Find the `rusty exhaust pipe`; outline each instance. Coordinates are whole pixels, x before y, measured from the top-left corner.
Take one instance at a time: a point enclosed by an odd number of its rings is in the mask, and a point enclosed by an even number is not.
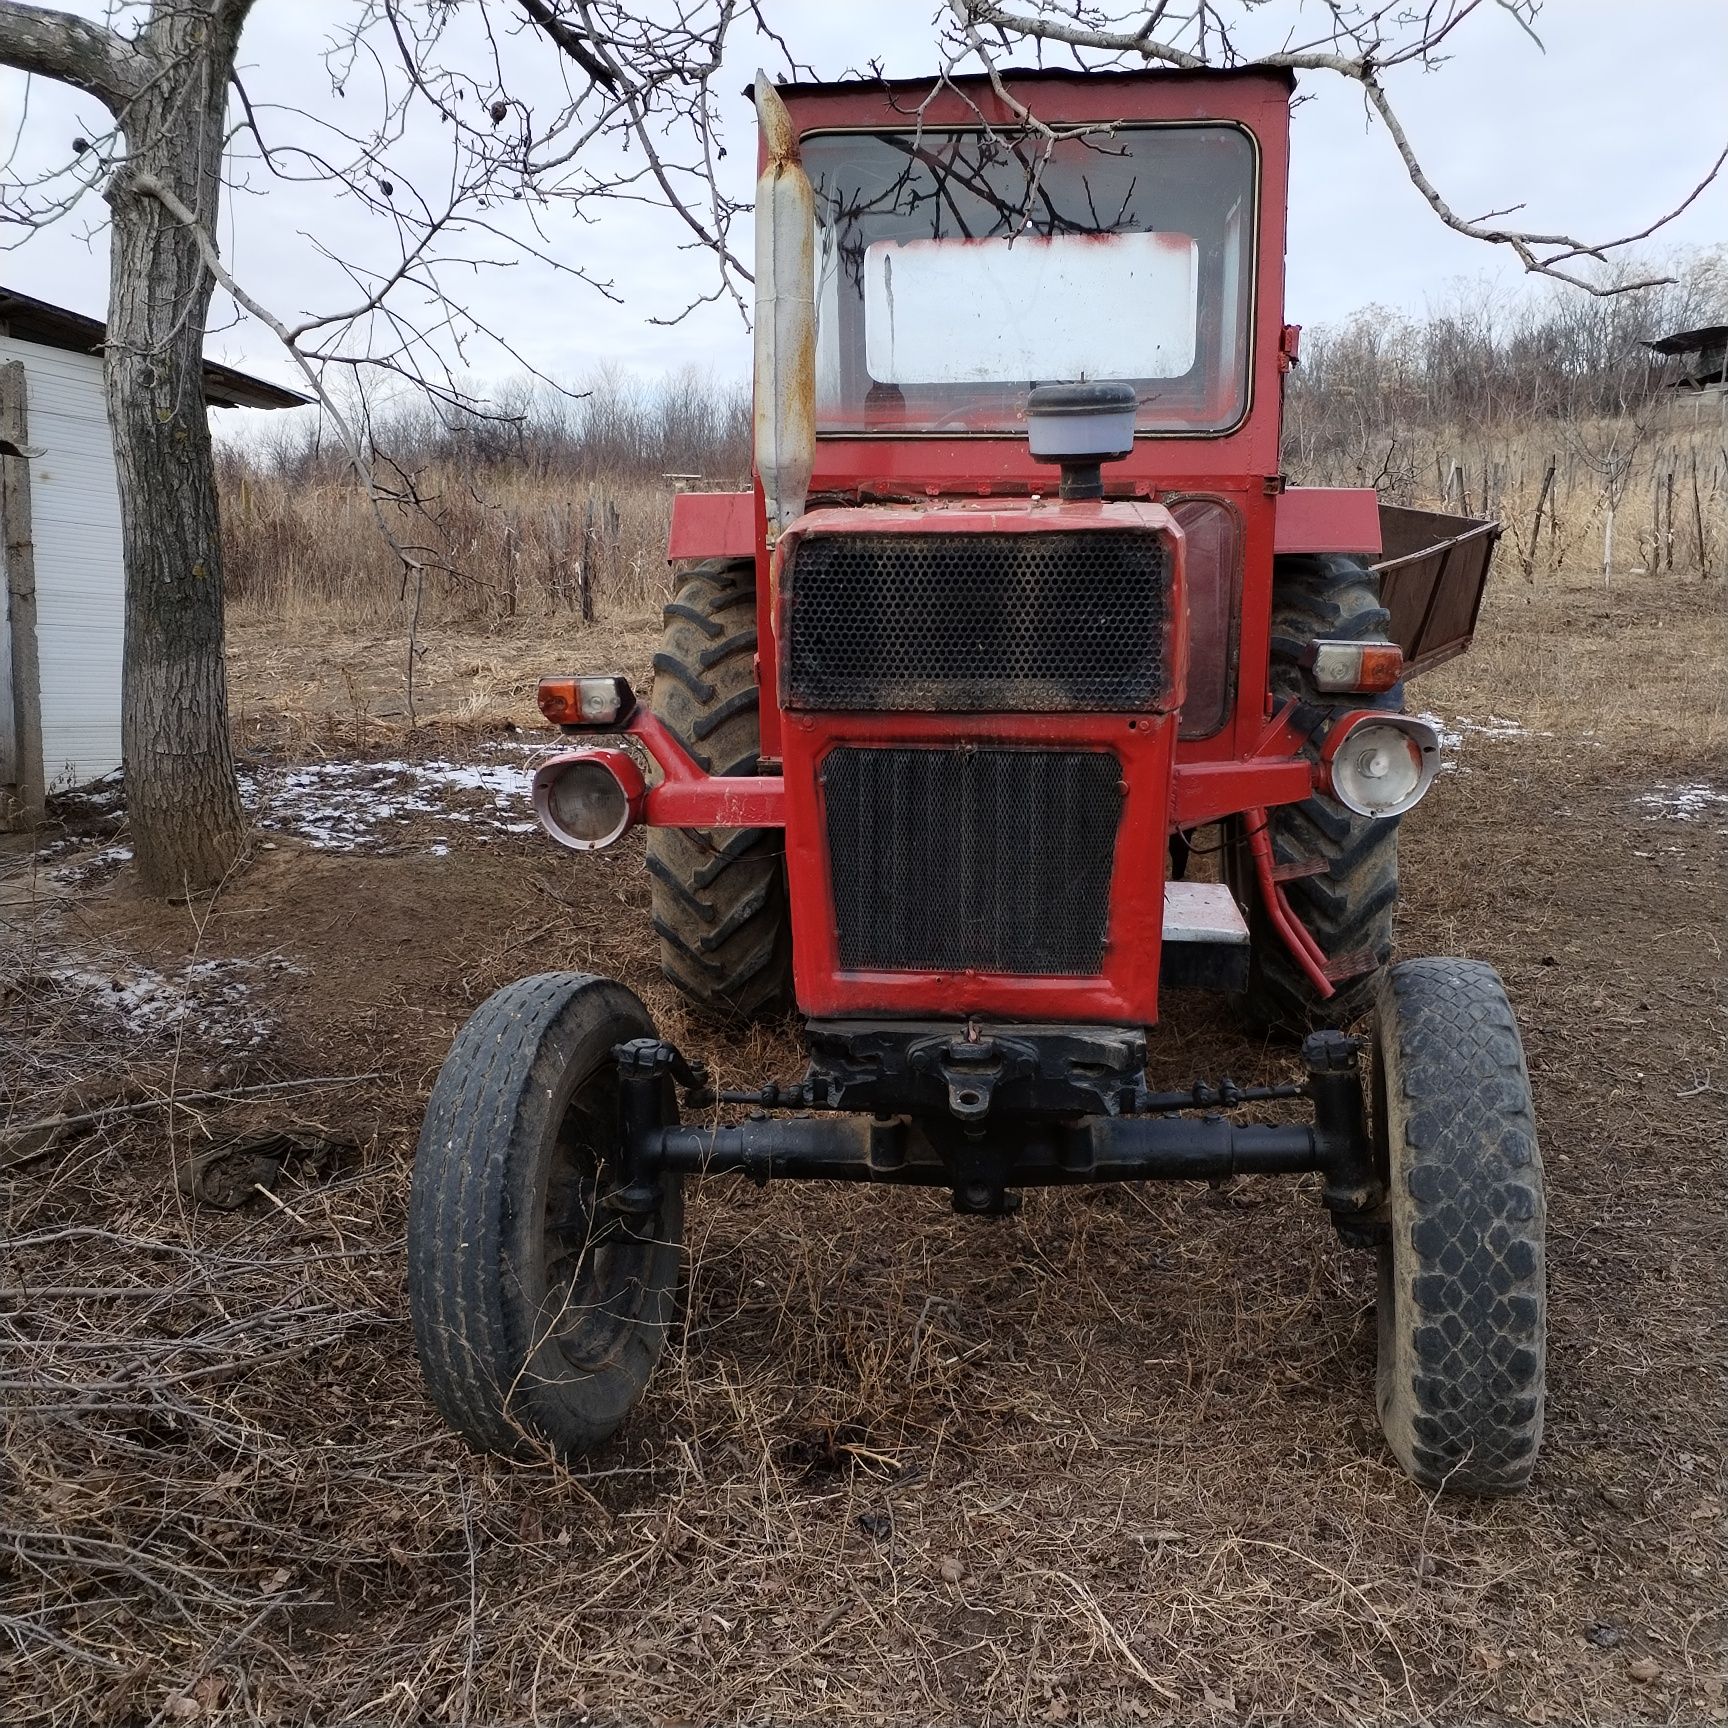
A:
[[[758,182],[755,217],[754,455],[765,498],[769,546],[804,509],[814,461],[815,299],[813,190],[801,162],[796,135],[787,109],[765,72],[757,71],[754,94],[766,159]]]

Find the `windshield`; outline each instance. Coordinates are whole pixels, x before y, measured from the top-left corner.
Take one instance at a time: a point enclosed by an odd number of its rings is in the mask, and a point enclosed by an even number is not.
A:
[[[1218,432],[1234,427],[1246,408],[1256,154],[1250,137],[1232,125],[1122,127],[1055,141],[972,130],[806,134],[801,151],[817,200],[817,429],[830,435],[878,432],[1024,433],[1025,397],[1034,383],[1111,379],[1136,383],[1142,432]]]

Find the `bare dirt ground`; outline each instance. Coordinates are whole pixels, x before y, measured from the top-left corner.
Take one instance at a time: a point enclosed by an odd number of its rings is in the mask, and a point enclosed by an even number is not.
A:
[[[0,1717],[9,1722],[604,1722],[1691,1723],[1724,1717],[1723,836],[1728,827],[1720,593],[1666,584],[1527,587],[1502,580],[1477,653],[1416,687],[1458,737],[1454,769],[1405,825],[1402,950],[1485,956],[1503,970],[1525,1027],[1550,1185],[1551,1391],[1547,1445],[1531,1492],[1505,1504],[1435,1502],[1399,1475],[1374,1423],[1372,1268],[1336,1242],[1308,1181],[1034,1195],[1012,1221],[957,1220],[936,1195],[704,1182],[691,1205],[687,1317],[644,1406],[609,1453],[577,1472],[476,1459],[440,1427],[421,1393],[403,1305],[406,1177],[427,1089],[458,1025],[491,988],[525,972],[572,965],[617,974],[729,1079],[796,1071],[789,1028],[729,1039],[687,1022],[655,971],[638,845],[578,862],[523,828],[533,674],[566,657],[645,674],[651,624],[438,640],[420,665],[422,733],[402,734],[399,643],[243,626],[233,660],[259,849],[213,901],[167,909],[130,894],[110,798],[69,805],[70,843],[4,865],[5,1118],[83,1117],[46,1145],[15,1135],[2,1153],[4,1447],[0,1464]],[[1288,1077],[1288,1053],[1246,1042],[1219,1007],[1178,999],[1154,1046],[1160,1076]],[[239,1209],[216,1210],[175,1175],[216,1151]],[[197,1102],[191,1094],[332,1077],[341,1082]],[[235,1136],[288,1130],[294,1145],[234,1147]]]

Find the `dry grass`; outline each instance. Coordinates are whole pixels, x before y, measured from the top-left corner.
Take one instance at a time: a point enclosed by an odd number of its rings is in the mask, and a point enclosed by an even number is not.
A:
[[[640,1413],[592,1468],[514,1467],[470,1456],[435,1422],[413,1364],[402,1294],[405,1181],[425,1093],[457,1023],[495,985],[550,964],[614,973],[728,1080],[796,1070],[790,1027],[730,1037],[691,1022],[655,971],[638,847],[572,863],[525,836],[368,858],[276,844],[207,905],[165,910],[14,862],[0,884],[12,934],[0,988],[14,1059],[0,1078],[9,1122],[83,1110],[97,1122],[1,1175],[0,1714],[9,1722],[1146,1722],[1151,1724],[1699,1721],[1723,1712],[1721,1415],[1709,1392],[1724,1349],[1720,1135],[1720,844],[1705,824],[1653,828],[1631,803],[1654,779],[1719,773],[1724,704],[1721,582],[1504,569],[1475,651],[1419,688],[1446,715],[1509,715],[1537,736],[1467,742],[1462,766],[1407,825],[1405,948],[1493,957],[1521,1005],[1552,1182],[1553,1391],[1548,1446],[1534,1490],[1506,1504],[1437,1503],[1406,1482],[1380,1447],[1372,1402],[1373,1285],[1366,1262],[1339,1249],[1308,1182],[1046,1194],[1000,1224],[954,1219],[937,1196],[705,1182],[691,1203],[686,1319]],[[399,699],[403,635],[295,613],[292,625],[242,618],[232,668],[244,742],[303,758],[449,748],[532,718],[531,678],[566,652],[645,672],[655,618],[622,608],[592,628],[558,617],[439,627],[421,665],[430,737],[409,737]],[[127,1030],[56,976],[63,967],[177,979],[210,958],[258,968],[269,1036],[235,1047],[220,1001],[170,1024]],[[271,1125],[317,1132],[352,1148],[226,1214],[189,1202],[172,1175],[195,1147]],[[1177,1001],[1155,1044],[1156,1079],[1288,1077],[1288,1057],[1249,1043],[1217,1008]],[[365,1083],[191,1105],[170,1096],[363,1070]]]
[[[1531,421],[1490,429],[1465,425],[1376,426],[1306,455],[1295,437],[1285,467],[1300,484],[1375,485],[1388,500],[1498,519],[1503,523],[1502,568],[1532,577],[1593,570],[1607,580],[1655,573],[1693,579],[1719,569],[1728,546],[1728,400],[1672,397],[1613,419]]]
[[[666,594],[665,548],[672,489],[663,482],[620,477],[583,482],[543,475],[478,475],[447,463],[418,474],[419,503],[383,506],[390,532],[424,564],[419,595],[380,528],[372,505],[351,478],[339,474],[307,480],[245,471],[230,473],[224,504],[227,578],[234,616],[292,623],[340,621],[349,627],[408,622],[418,602],[423,625],[580,615],[585,581],[593,610],[604,615],[656,605]]]
[[[404,664],[411,627],[417,648],[436,655],[440,633],[482,626],[508,637],[524,626],[566,638],[581,629],[584,591],[594,620],[624,627],[657,610],[671,591],[664,551],[673,490],[665,480],[630,468],[572,475],[542,463],[477,467],[446,458],[427,460],[413,475],[416,503],[384,506],[391,532],[425,564],[412,579],[379,529],[372,505],[344,472],[326,467],[305,473],[230,463],[225,469],[224,525],[230,617],[237,629],[288,624],[334,637],[349,660],[353,646],[399,637],[398,664]],[[1641,414],[1613,420],[1555,421],[1493,431],[1442,425],[1384,429],[1329,443],[1321,454],[1287,453],[1288,471],[1301,484],[1375,484],[1389,500],[1496,517],[1504,524],[1501,577],[1567,581],[1593,570],[1602,586],[1654,577],[1697,583],[1728,554],[1728,449],[1717,405],[1665,399]]]
[[[1521,580],[1501,556],[1475,644],[1469,653],[1412,687],[1412,700],[1479,720],[1510,709],[1526,726],[1601,748],[1643,757],[1652,773],[1679,761],[1712,773],[1728,747],[1728,626],[1721,578],[1641,575],[1619,578],[1606,589],[1596,571],[1564,571]]]

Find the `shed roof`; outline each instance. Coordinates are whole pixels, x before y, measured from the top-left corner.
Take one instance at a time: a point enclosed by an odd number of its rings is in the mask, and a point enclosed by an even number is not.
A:
[[[1646,342],[1642,345],[1664,355],[1676,355],[1710,350],[1728,344],[1728,325],[1720,324],[1676,333]]]
[[[80,353],[98,353],[106,339],[104,322],[6,288],[0,288],[0,332],[20,340]],[[210,405],[220,407],[280,408],[307,405],[313,398],[218,362],[204,361],[205,396]]]

